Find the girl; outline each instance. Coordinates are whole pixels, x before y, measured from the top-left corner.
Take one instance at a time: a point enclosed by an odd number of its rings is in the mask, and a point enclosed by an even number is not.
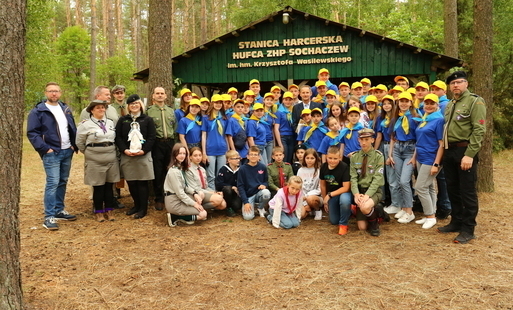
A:
[[[299,144],[301,145],[296,145],[294,154],[295,154],[296,161],[292,164],[293,171],[294,175],[297,175],[298,171],[302,166],[304,155],[307,149],[305,145],[303,144]]]
[[[414,153],[416,140],[415,130],[417,126],[417,122],[413,118],[418,116],[414,108],[411,94],[407,92],[402,92],[398,97],[398,106],[394,114],[392,125],[392,135],[389,154],[390,162],[394,169],[399,185],[399,203],[402,208],[395,216],[399,223],[410,223],[415,217],[412,211],[413,203],[413,197],[410,183],[415,165]]]
[[[439,109],[439,98],[434,94],[429,94],[424,97],[424,114],[422,118],[416,119],[421,122],[416,130],[417,143],[414,158],[416,158],[418,174],[415,185],[416,192],[422,204],[425,217],[414,222],[418,224],[422,224],[422,228],[427,229],[432,228],[436,223],[436,218],[435,216],[437,195],[434,186],[434,181],[440,170],[440,166],[444,149],[443,138],[444,118]]]
[[[347,119],[341,103],[337,101],[333,103],[329,111],[328,116],[328,120],[331,116],[332,117],[336,118],[339,122],[340,127],[341,129],[345,127]]]
[[[274,96],[273,101],[274,104],[279,105],[280,103],[281,92],[281,88],[280,87],[275,85],[275,86],[272,87],[270,91],[273,95]]]
[[[367,116],[368,114],[368,127],[365,127],[375,130],[376,126],[376,122],[378,118],[379,112],[379,110],[377,105],[378,101],[376,97],[373,95],[368,95],[366,98],[366,107],[365,105]]]
[[[213,95],[212,105],[207,112],[202,121],[202,139],[203,163],[208,164],[207,169],[207,174],[208,184],[210,188],[215,188],[215,177],[220,167],[226,165],[225,154],[228,149],[228,144],[225,132],[226,127],[228,122],[224,112],[223,103],[219,95]]]
[[[188,148],[199,147],[201,146],[201,138],[202,134],[201,130],[202,122],[202,118],[200,114],[201,108],[201,102],[197,99],[192,99],[186,111],[186,116],[181,119],[178,124],[177,132],[179,135],[180,143],[188,146]]]
[[[210,106],[210,102],[208,98],[204,97],[200,99],[200,104],[201,102],[200,109],[201,109],[200,114],[202,116],[206,115],[206,113]]]
[[[323,139],[318,150],[322,157],[322,163],[326,162],[326,157],[327,149],[332,145],[337,145],[340,143],[340,139],[336,139],[339,135],[340,127],[339,121],[335,118],[334,117],[330,117],[327,124],[330,131],[326,133],[326,135]]]
[[[360,100],[357,96],[352,96],[349,98],[348,105],[348,110],[353,107],[357,107],[360,111],[360,117],[359,121],[363,127],[364,128],[368,128],[369,118],[367,112],[365,112],[364,108]]]
[[[279,131],[277,134],[276,131],[275,124],[277,120],[276,110],[277,112],[277,106],[274,102],[274,95],[271,93],[266,93],[264,96],[264,106],[265,114],[263,120],[267,123],[264,123],[266,130],[266,136],[265,153],[267,157],[267,163],[272,163],[272,152],[274,145],[275,136],[279,137]]]
[[[303,180],[302,193],[303,191],[303,209],[301,214],[301,218],[305,218],[309,212],[314,211],[315,216],[314,220],[322,220],[322,213],[321,206],[323,205],[321,196],[319,172],[321,161],[317,152],[313,149],[307,149],[303,158],[302,166],[297,173],[297,176]]]
[[[172,149],[170,166],[165,179],[164,186],[165,205],[167,212],[167,218],[169,226],[173,227],[177,226],[178,221],[188,224],[192,224],[197,220],[202,220],[207,218],[207,213],[201,204],[201,196],[188,185],[186,179],[186,173],[189,168],[188,153],[186,146],[180,143],[176,143]]]
[[[255,103],[256,94],[255,96],[255,94],[252,90],[248,90],[244,92],[243,99],[250,104],[248,105],[251,106]]]
[[[179,109],[176,109],[175,112],[176,123],[178,124],[181,118],[185,117],[187,109],[189,103],[192,99],[192,94],[191,90],[185,88],[180,91],[180,105]]]
[[[269,211],[270,213],[267,217],[268,220],[274,227],[279,228],[281,227],[287,229],[298,227],[300,223],[300,218],[302,210],[302,203],[303,199],[302,194],[302,180],[299,176],[294,176],[289,179],[288,185],[278,190],[277,194],[273,199],[269,201]]]

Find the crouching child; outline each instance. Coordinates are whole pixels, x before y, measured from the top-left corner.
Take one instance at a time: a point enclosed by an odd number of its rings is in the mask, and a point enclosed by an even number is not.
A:
[[[292,176],[289,180],[288,185],[280,188],[275,196],[269,203],[269,210],[270,214],[266,216],[268,220],[274,227],[288,229],[298,227],[300,223],[303,202],[302,195],[302,184],[303,182],[301,178],[297,176]]]

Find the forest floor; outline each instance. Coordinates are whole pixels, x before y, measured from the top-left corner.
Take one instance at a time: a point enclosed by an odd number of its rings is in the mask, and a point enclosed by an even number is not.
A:
[[[22,283],[27,309],[239,309],[509,309],[513,309],[513,225],[508,221],[513,218],[512,198],[513,150],[495,155],[495,193],[480,195],[480,210],[476,231],[477,239],[466,245],[453,244],[454,234],[436,233],[436,227],[447,224],[449,220],[440,221],[435,228],[424,230],[417,223],[400,224],[395,220],[382,225],[382,235],[376,238],[357,230],[353,219],[350,223],[350,233],[345,236],[337,236],[337,227],[331,225],[325,216],[322,221],[304,220],[299,228],[289,230],[275,229],[261,217],[247,222],[240,217],[228,218],[221,212],[210,213],[207,221],[171,228],[167,225],[165,211],[155,211],[151,205],[148,216],[138,221],[123,214],[126,209],[116,211],[116,221],[99,223],[93,219],[89,188],[83,184],[83,155],[75,155],[66,198],[67,210],[79,218],[73,222],[61,222],[59,231],[49,231],[42,227],[43,217],[42,199],[45,181],[45,174],[39,157],[25,139],[22,168],[22,189],[20,210]],[[129,208],[132,204],[128,191],[123,188],[121,201]]]

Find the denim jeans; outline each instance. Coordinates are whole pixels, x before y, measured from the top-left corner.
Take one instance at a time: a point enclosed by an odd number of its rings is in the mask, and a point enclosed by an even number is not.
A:
[[[351,193],[347,192],[342,194],[338,196],[335,196],[329,199],[328,203],[329,209],[329,219],[331,224],[336,225],[348,225],[348,222],[351,215],[351,203],[353,198]]]
[[[46,175],[46,183],[44,197],[45,218],[57,216],[56,215],[64,210],[64,204],[67,182],[69,177],[71,166],[71,162],[73,155],[73,150],[70,148],[55,152],[47,153],[43,155],[43,164]]]
[[[388,183],[390,191],[390,195],[391,205],[397,207],[402,207],[400,206],[399,197],[400,197],[398,180],[397,179],[395,170],[393,166],[385,166],[385,170]],[[388,158],[389,150],[390,145],[388,144],[384,144],[384,154],[385,162]]]
[[[413,164],[408,164],[413,156],[415,149],[415,141],[408,141],[404,142],[398,141],[394,143],[393,155],[393,159],[395,163],[394,167],[396,175],[399,185],[399,206],[403,208],[413,208],[413,198],[411,184],[411,180],[414,169],[415,168]]]
[[[265,146],[266,158],[267,164],[273,163],[272,162],[272,151],[274,147],[274,140],[267,142]]]
[[[296,144],[295,136],[293,135],[287,135],[285,136],[281,136],[281,142],[284,148],[284,154],[285,156],[284,161],[291,164],[293,163],[294,148]]]
[[[297,227],[301,224],[299,220],[294,212],[290,215],[286,213],[283,211],[281,211],[280,220],[280,227],[284,228],[285,229],[289,229]],[[269,209],[269,213],[268,218],[271,222],[274,214],[275,209]]]
[[[207,179],[208,187],[213,189],[214,187],[215,189],[215,178],[220,168],[226,164],[226,159],[225,155],[221,155],[217,156],[207,156],[208,160],[208,165],[206,169],[207,175]]]
[[[264,209],[267,205],[269,201],[271,198],[271,194],[269,190],[267,189],[262,189],[264,190],[259,190],[256,194],[248,198],[248,201],[251,206],[251,208],[249,212],[244,212],[244,205],[242,214],[244,219],[247,220],[251,220],[255,217],[254,212],[256,206],[259,209]]]
[[[267,161],[266,149],[266,145],[255,145],[259,148],[260,152],[260,162],[266,166],[267,166],[268,162]]]

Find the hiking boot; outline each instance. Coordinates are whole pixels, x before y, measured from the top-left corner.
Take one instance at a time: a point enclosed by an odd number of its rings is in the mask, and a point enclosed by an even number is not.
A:
[[[157,211],[161,211],[163,210],[165,205],[164,204],[163,202],[155,202],[155,208]]]
[[[226,211],[226,215],[229,217],[234,217],[236,216],[236,212],[232,209],[234,208],[227,208]]]
[[[438,232],[443,233],[459,232],[461,231],[461,227],[460,226],[453,223],[451,223],[445,226],[437,228]]]
[[[464,231],[462,231],[453,241],[454,243],[465,244],[469,243],[469,241],[476,238],[474,234]]]
[[[57,214],[54,218],[56,219],[54,220],[63,220],[74,221],[78,218],[74,215],[72,215],[67,212],[68,211],[63,210]]]
[[[379,224],[377,220],[370,220],[368,221],[369,227],[369,232],[371,236],[380,236],[380,233]]]
[[[50,217],[46,218],[43,224],[43,228],[44,227],[49,230],[58,230],[59,228],[59,227],[54,217]]]

